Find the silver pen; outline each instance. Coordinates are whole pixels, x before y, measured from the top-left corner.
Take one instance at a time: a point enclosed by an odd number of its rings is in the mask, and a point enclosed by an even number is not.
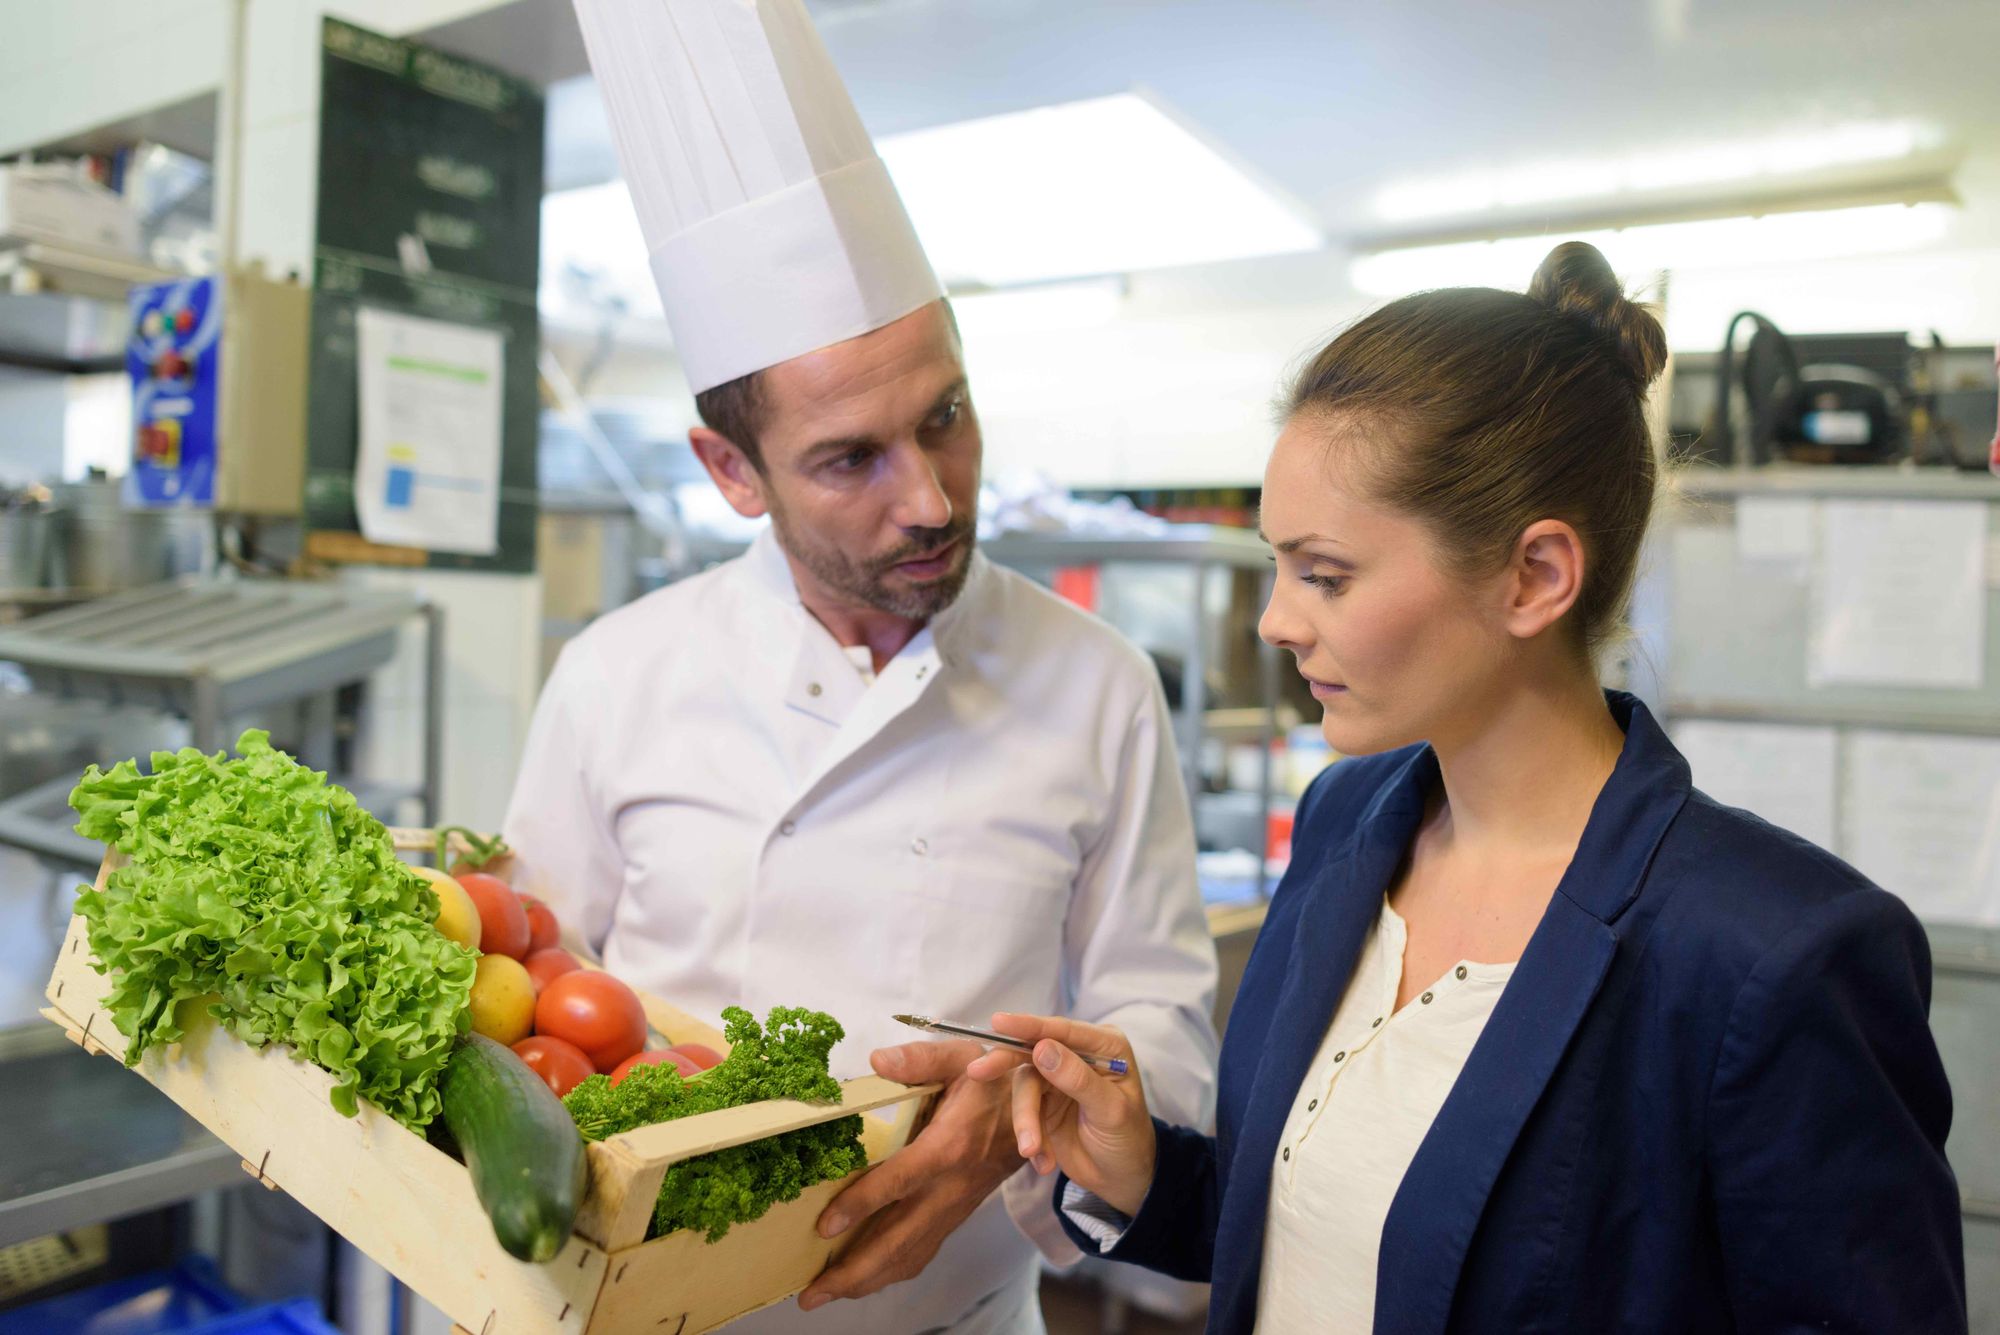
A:
[[[969,1026],[940,1021],[924,1016],[897,1014],[891,1017],[902,1024],[923,1030],[967,1038],[990,1045],[1008,1048],[1025,1053],[1031,1053],[1034,1045],[1026,1041]],[[1113,1077],[1122,1076],[1129,1072],[1129,1063],[1124,1059],[1079,1052],[1077,1056],[1093,1067]]]

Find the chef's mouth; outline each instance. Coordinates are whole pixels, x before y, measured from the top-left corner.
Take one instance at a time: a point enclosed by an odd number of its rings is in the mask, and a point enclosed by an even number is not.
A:
[[[963,538],[956,538],[921,555],[896,562],[894,568],[904,573],[922,578],[937,575],[949,569],[962,543]]]

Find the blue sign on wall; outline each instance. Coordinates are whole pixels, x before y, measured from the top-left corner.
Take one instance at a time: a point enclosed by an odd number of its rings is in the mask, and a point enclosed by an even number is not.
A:
[[[217,393],[220,369],[221,293],[215,278],[203,277],[132,288],[130,298],[132,323],[127,345],[127,367],[133,388],[134,422],[133,459],[126,486],[127,502],[147,506],[212,505],[216,464]]]

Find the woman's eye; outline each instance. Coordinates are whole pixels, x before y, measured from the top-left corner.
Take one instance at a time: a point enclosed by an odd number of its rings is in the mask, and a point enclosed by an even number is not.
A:
[[[1328,596],[1334,596],[1343,592],[1350,576],[1310,574],[1303,577],[1304,582],[1320,590]]]

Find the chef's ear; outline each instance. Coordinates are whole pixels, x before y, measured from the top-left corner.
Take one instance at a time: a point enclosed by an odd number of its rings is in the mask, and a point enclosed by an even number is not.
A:
[[[690,445],[729,504],[745,518],[758,518],[768,513],[769,505],[765,489],[766,479],[744,449],[726,436],[706,426],[694,426],[689,431]]]

